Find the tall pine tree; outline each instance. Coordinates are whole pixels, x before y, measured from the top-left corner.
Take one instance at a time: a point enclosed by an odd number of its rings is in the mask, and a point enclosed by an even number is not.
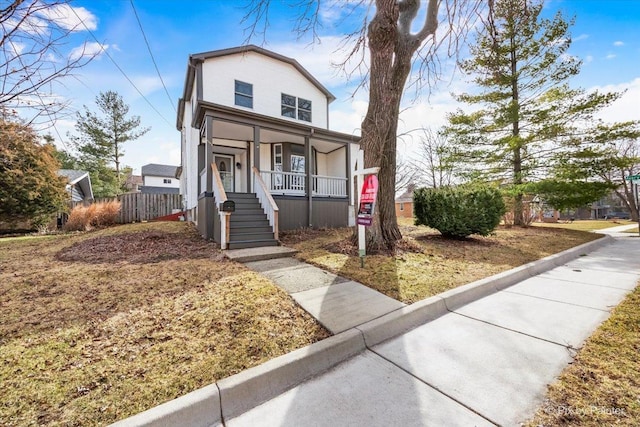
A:
[[[140,116],[134,116],[128,118],[129,107],[118,93],[113,91],[99,93],[95,100],[100,113],[91,112],[85,105],[84,113],[78,112],[77,116],[76,129],[79,135],[74,138],[74,142],[79,152],[81,165],[90,172],[95,197],[110,197],[120,193],[123,181],[121,174],[121,160],[124,153],[123,147],[126,142],[135,140],[147,133],[150,128],[140,128]]]
[[[569,30],[572,21],[566,21],[559,12],[552,20],[540,17],[544,2],[537,0],[495,0],[489,17],[477,34],[475,42],[471,47],[471,58],[461,63],[462,70],[471,76],[479,91],[460,95],[457,100],[475,106],[475,111],[470,113],[459,110],[450,115],[446,131],[455,146],[450,158],[467,177],[498,182],[512,189],[514,197],[514,224],[524,225],[523,195],[527,188],[532,189],[531,183],[545,182],[540,191],[553,189],[555,197],[566,191],[584,191],[583,195],[572,195],[576,203],[583,203],[597,198],[608,189],[600,183],[594,183],[591,170],[585,166],[604,154],[606,142],[618,138],[631,123],[609,127],[594,117],[596,113],[616,100],[621,94],[593,92],[572,88],[568,81],[579,73],[581,61],[568,53],[571,42]]]

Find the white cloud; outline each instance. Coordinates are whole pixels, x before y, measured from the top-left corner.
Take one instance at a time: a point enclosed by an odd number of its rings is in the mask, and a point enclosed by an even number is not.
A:
[[[8,45],[9,45],[9,49],[12,53],[14,56],[18,56],[23,52],[26,47],[26,45],[22,43],[16,42],[9,42]]]
[[[109,45],[103,44],[105,45],[95,42],[85,42],[83,45],[73,48],[69,54],[69,60],[76,60],[85,57],[87,58],[95,56],[99,57],[105,51],[109,48]]]
[[[76,31],[95,30],[97,29],[97,17],[83,7],[73,7],[68,4],[60,4],[43,9],[39,13],[40,15],[53,22],[60,27],[66,30]]]
[[[605,59],[610,60],[616,58],[617,55],[613,54],[609,54],[605,56]]]
[[[593,62],[594,58],[592,55],[587,55],[585,58],[584,62],[588,64],[589,63]]]
[[[620,41],[615,41],[613,44],[613,46],[619,47],[624,45],[624,42]]]
[[[640,99],[640,76],[630,82],[614,85],[599,86],[591,88],[590,90],[597,90],[603,92],[625,92],[620,98],[607,108],[600,112],[599,117],[605,121],[610,122],[640,120],[640,111],[637,107],[637,100]]]
[[[155,76],[137,76],[131,78],[137,88],[146,96],[157,90],[162,88],[162,83],[159,77]]]
[[[574,38],[572,38],[572,42],[574,42],[584,40],[588,38],[589,36],[586,34],[582,34]]]

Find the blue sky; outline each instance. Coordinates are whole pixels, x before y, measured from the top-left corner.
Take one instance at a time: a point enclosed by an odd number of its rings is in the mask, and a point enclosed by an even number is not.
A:
[[[151,131],[138,140],[126,144],[124,162],[139,173],[142,165],[149,163],[180,164],[180,133],[175,129],[177,100],[182,94],[187,61],[189,54],[237,46],[246,42],[245,24],[241,24],[245,1],[199,0],[132,0],[169,95],[166,94],[146,46],[130,0],[74,0],[72,4],[91,30],[75,32],[66,47],[70,51],[86,41],[99,53],[97,58],[56,89],[59,95],[71,101],[70,112],[80,110],[84,104],[95,110],[94,99],[100,91],[114,90],[120,93],[131,108],[130,113],[141,116],[142,125],[151,127]],[[628,90],[623,98],[602,115],[607,120],[640,120],[640,0],[552,0],[546,2],[544,14],[550,17],[560,9],[566,18],[575,16],[576,22],[571,31],[573,42],[570,52],[584,61],[581,73],[571,84],[587,89]],[[276,0],[264,47],[296,59],[336,95],[337,99],[330,107],[330,127],[334,130],[356,134],[366,109],[366,90],[351,96],[358,78],[347,79],[332,66],[332,62],[340,62],[342,54],[336,51],[345,32],[348,20],[340,7],[322,8],[320,42],[310,44],[310,39],[298,40],[291,30],[294,10]],[[445,113],[458,107],[448,94],[469,88],[459,73],[453,78],[448,76],[427,96],[412,102],[412,96],[406,97],[399,127],[400,133],[425,126],[439,127],[445,122]],[[51,131],[57,141],[59,135],[68,142],[67,132],[73,132],[74,118],[73,114],[58,121]],[[145,100],[121,73],[94,40],[94,36],[149,102]],[[400,146],[401,156],[409,157],[413,148],[410,137],[404,137]],[[261,44],[263,39],[253,39],[254,44]],[[63,148],[65,143],[56,141]]]

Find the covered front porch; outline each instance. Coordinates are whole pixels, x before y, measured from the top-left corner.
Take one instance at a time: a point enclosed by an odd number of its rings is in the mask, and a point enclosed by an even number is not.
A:
[[[201,199],[210,199],[210,203],[204,200],[198,206],[206,211],[198,213],[199,221],[208,221],[220,214],[220,204],[229,198],[227,194],[247,193],[256,195],[275,232],[277,241],[277,231],[303,227],[339,227],[348,225],[353,203],[352,191],[349,186],[352,153],[357,147],[358,137],[280,120],[219,106],[215,106],[202,112],[198,160],[200,172],[198,190]],[[206,234],[218,241],[212,230]]]

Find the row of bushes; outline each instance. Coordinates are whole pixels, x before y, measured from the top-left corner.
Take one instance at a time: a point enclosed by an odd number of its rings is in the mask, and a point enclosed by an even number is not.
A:
[[[502,195],[498,189],[491,187],[475,185],[471,186],[445,187],[436,189],[422,188],[415,190],[413,196],[415,225],[424,225],[438,230],[443,236],[453,238],[463,238],[473,234],[485,236],[489,234],[497,227],[506,211],[504,200]]]
[[[68,231],[87,231],[92,229],[114,225],[118,216],[121,207],[121,203],[116,201],[103,202],[95,203],[85,207],[80,205],[73,208],[63,228]]]

